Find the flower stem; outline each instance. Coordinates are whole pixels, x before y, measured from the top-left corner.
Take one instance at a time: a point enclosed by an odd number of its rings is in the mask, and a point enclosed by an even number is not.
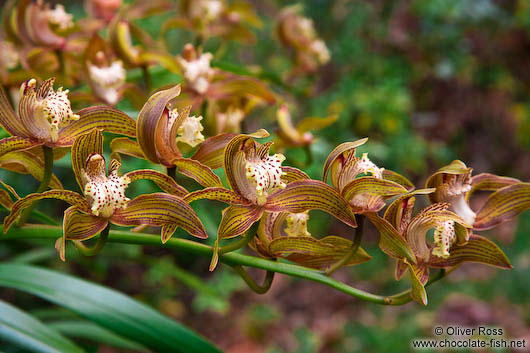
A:
[[[106,228],[102,231],[101,231],[98,239],[96,244],[92,247],[88,247],[84,245],[81,241],[74,241],[74,244],[79,251],[81,253],[86,256],[94,256],[98,254],[102,249],[106,243],[108,239],[110,227],[109,223]]]
[[[353,287],[327,276],[319,271],[290,263],[272,261],[267,259],[231,252],[219,255],[219,261],[232,267],[238,265],[252,267],[283,274],[298,278],[309,280],[326,285],[351,296],[367,302],[384,305],[402,305],[411,301],[410,290],[391,296],[376,295]],[[164,244],[160,243],[160,237],[155,235],[143,233],[134,233],[127,231],[114,230],[109,232],[108,242],[140,245],[163,246],[167,248],[205,257],[212,257],[213,247],[194,241],[173,237]],[[0,238],[4,240],[11,239],[48,239],[53,242],[62,235],[62,227],[42,225],[30,225],[19,228],[12,228]],[[427,282],[426,287],[441,279],[446,274],[441,274]]]
[[[258,294],[265,294],[270,288],[272,284],[274,278],[275,272],[271,271],[267,271],[262,285],[257,284],[250,276],[243,266],[239,265],[236,265],[232,267],[242,278],[253,291]]]
[[[223,246],[219,248],[218,253],[221,254],[225,254],[239,249],[247,245],[254,237],[256,233],[257,232],[249,230],[240,239],[228,245]]]
[[[327,275],[330,275],[348,263],[356,254],[360,246],[361,241],[363,236],[364,220],[365,217],[362,215],[358,215],[358,226],[355,231],[354,240],[350,251],[340,260],[331,266],[326,272]]]
[[[142,74],[144,85],[148,94],[151,92],[152,86],[152,82],[151,77],[149,71],[148,65],[146,64],[145,64],[141,66]]]
[[[42,147],[44,156],[44,170],[42,179],[36,193],[41,193],[47,190],[52,177],[53,163],[53,148],[43,145]],[[36,205],[36,201],[24,210],[19,219],[17,225],[22,226],[27,221]]]

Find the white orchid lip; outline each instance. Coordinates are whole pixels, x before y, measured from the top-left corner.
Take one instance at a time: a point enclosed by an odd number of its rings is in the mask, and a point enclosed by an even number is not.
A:
[[[182,68],[184,77],[189,86],[199,94],[205,94],[209,87],[211,79],[214,73],[214,71],[210,64],[210,63],[214,56],[210,53],[204,53],[197,57],[186,59],[182,57],[177,57],[178,62]]]
[[[126,76],[126,72],[121,61],[119,60],[115,60],[108,66],[99,66],[89,63],[88,64],[89,76],[97,95],[108,103],[112,105],[116,104],[119,99],[119,90],[125,82]]]
[[[311,236],[311,234],[307,228],[307,223],[309,219],[309,216],[307,212],[301,213],[289,213],[286,218],[286,226],[285,231],[288,236]]]
[[[201,123],[202,116],[194,117],[196,116],[187,116],[178,128],[177,133],[178,134],[177,141],[188,144],[192,147],[196,146],[203,142],[205,138],[202,132],[204,128]],[[176,117],[172,117],[172,114],[178,114],[176,110],[169,110],[170,120],[176,119]]]
[[[118,176],[119,162],[113,160],[109,168],[108,178],[105,173],[105,158],[99,154],[92,154],[87,158],[86,169],[82,170],[83,177],[86,182],[84,189],[84,193],[91,205],[91,210],[94,215],[106,218],[111,217],[116,209],[121,209],[126,207],[127,203],[130,199],[126,197],[124,193],[126,188],[131,180],[126,176]]]
[[[73,15],[66,12],[64,6],[60,4],[56,4],[54,9],[48,9],[47,12],[48,20],[52,25],[56,25],[59,30],[63,31],[71,28],[74,26],[73,19]]]

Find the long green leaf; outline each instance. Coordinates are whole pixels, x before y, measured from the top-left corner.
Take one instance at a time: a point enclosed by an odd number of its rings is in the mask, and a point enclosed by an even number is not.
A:
[[[156,352],[175,352],[192,353],[221,352],[217,348],[194,332],[149,307],[113,290],[71,276],[32,266],[5,263],[0,265],[0,285],[25,291],[65,307],[75,312],[82,317],[99,325],[123,337],[135,341]]]
[[[84,351],[54,329],[46,326],[40,321],[28,314],[5,302],[0,301],[0,339],[32,352],[57,353],[67,352],[76,353],[83,353]]]

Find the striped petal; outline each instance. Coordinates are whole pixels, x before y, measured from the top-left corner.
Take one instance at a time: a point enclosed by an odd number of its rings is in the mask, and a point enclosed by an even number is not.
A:
[[[127,138],[114,138],[110,144],[111,149],[114,153],[123,154],[135,157],[141,159],[146,159],[145,155],[140,147],[137,142]]]
[[[80,189],[84,191],[85,185],[87,181],[84,179],[82,171],[86,168],[87,158],[93,154],[103,155],[103,143],[104,139],[101,131],[97,129],[92,129],[90,132],[79,136],[73,143],[71,153],[72,168]]]
[[[304,172],[296,168],[287,166],[282,166],[281,168],[283,173],[282,180],[283,180],[287,183],[293,182],[294,181],[301,180],[310,179],[309,175],[308,175]]]
[[[11,213],[4,219],[4,233],[7,232],[23,210],[34,202],[41,199],[47,199],[51,198],[65,201],[73,206],[77,206],[82,212],[89,212],[90,207],[87,201],[79,194],[72,191],[64,190],[52,190],[39,194],[37,193],[28,195],[14,203],[11,209]]]
[[[252,225],[260,219],[263,213],[262,209],[256,207],[239,205],[232,205],[223,210],[223,214],[218,231],[218,239],[232,238],[241,234],[248,230]]]
[[[347,151],[353,150],[358,147],[362,145],[368,141],[368,138],[364,138],[353,142],[347,142],[340,145],[335,148],[328,156],[325,162],[323,173],[323,181],[325,182],[327,181],[328,173],[330,172],[330,168],[340,155]]]
[[[72,122],[59,131],[59,139],[56,146],[71,146],[76,138],[91,131],[91,130],[96,129],[108,132],[134,137],[136,136],[136,122],[126,114],[116,109],[106,106],[96,106],[83,109],[77,113],[81,117],[76,121]]]
[[[404,176],[396,172],[389,170],[385,169],[382,173],[383,179],[389,180],[401,185],[409,191],[412,191],[415,187],[413,183]]]
[[[421,264],[418,265],[406,263],[409,268],[410,277],[412,286],[410,294],[413,300],[424,305],[428,304],[427,295],[424,286],[428,279],[428,269],[425,265]]]
[[[344,187],[342,194],[351,206],[353,211],[357,213],[372,212],[376,212],[382,209],[385,205],[385,199],[390,197],[407,193],[407,189],[400,185],[392,181],[370,177],[360,177],[352,181]]]
[[[223,187],[222,183],[219,177],[213,172],[211,168],[203,164],[196,160],[187,158],[176,158],[170,162],[177,167],[178,172],[189,177],[193,179],[201,185],[205,187]]]
[[[328,185],[320,181],[314,180],[299,180],[288,184],[285,188],[278,191],[272,194],[268,197],[265,209],[270,212],[279,212],[284,211],[294,213],[299,213],[314,209],[320,209],[330,214],[345,223],[353,227],[356,227],[355,217],[351,211],[347,202],[340,194]]]
[[[0,157],[10,152],[17,151],[21,151],[29,149],[35,146],[41,145],[42,143],[35,142],[27,138],[17,136],[8,137],[0,140]]]
[[[223,156],[224,150],[229,141],[237,135],[233,133],[224,133],[218,135],[207,138],[203,143],[201,143],[196,152],[192,155],[191,159],[196,160],[212,169],[217,169],[223,166]]]
[[[24,125],[21,119],[17,115],[13,109],[4,89],[3,86],[0,86],[0,124],[7,132],[13,136],[24,137],[29,138],[31,135],[28,129]]]
[[[8,153],[0,157],[0,167],[4,169],[23,174],[31,174],[36,180],[41,181],[44,175],[44,163],[41,157],[36,156],[28,151],[17,151]],[[58,178],[53,174],[52,174],[49,186],[52,189],[64,189]]]
[[[488,173],[482,173],[476,175],[471,178],[471,189],[466,195],[466,200],[469,200],[475,191],[496,191],[504,187],[522,182],[517,179],[509,177],[500,176]]]
[[[414,195],[423,195],[430,194],[436,190],[432,188],[430,189],[423,189],[415,190],[399,197],[392,202],[388,207],[385,212],[383,218],[389,222],[394,228],[398,230],[400,234],[404,234],[403,233],[411,219],[412,213],[414,206],[415,199]]]
[[[143,170],[136,170],[128,173],[123,176],[129,178],[131,182],[138,180],[150,180],[160,187],[164,192],[181,197],[187,196],[188,192],[185,188],[176,183],[172,178],[162,173],[156,171],[154,170],[147,169]]]
[[[524,211],[530,209],[530,183],[519,183],[502,188],[490,195],[482,207],[477,214],[475,223],[473,225],[473,229],[480,230],[490,229],[503,222],[511,219],[517,216]]]
[[[186,202],[190,203],[197,200],[204,199],[214,200],[234,205],[250,205],[249,201],[243,198],[235,192],[225,188],[217,187],[210,187],[190,193],[183,198]]]
[[[177,227],[181,227],[190,234],[196,237],[204,239],[207,238],[207,234],[202,223],[193,210],[184,200],[176,196],[162,193],[155,193],[153,194],[141,195],[130,201],[125,209],[120,209],[116,210],[110,220],[114,224],[125,226],[135,226],[143,224],[158,227],[162,227],[163,242],[167,241],[171,236],[167,229],[176,230]]]
[[[463,245],[454,244],[451,248],[449,258],[443,258],[432,256],[429,262],[429,266],[434,267],[444,268],[456,266],[464,262],[475,262],[505,269],[511,269],[512,267],[509,260],[502,250],[493,242],[479,235],[472,234],[468,242]]]

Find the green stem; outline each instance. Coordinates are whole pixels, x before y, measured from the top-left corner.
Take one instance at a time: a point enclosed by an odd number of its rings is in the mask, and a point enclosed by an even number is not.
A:
[[[52,177],[53,163],[53,148],[43,145],[42,147],[44,156],[44,170],[42,179],[36,193],[41,193],[47,190]],[[24,210],[19,219],[17,225],[22,226],[27,221],[36,205],[36,202],[34,202]]]
[[[98,239],[96,244],[92,247],[88,247],[84,245],[81,241],[74,241],[74,244],[79,251],[81,253],[86,256],[94,256],[98,254],[102,249],[106,243],[108,239],[109,235],[110,225],[109,223],[106,228],[102,231],[101,231]]]
[[[265,294],[270,288],[272,284],[274,278],[275,272],[271,271],[267,271],[262,285],[257,284],[250,276],[243,266],[237,265],[232,267],[243,279],[247,284],[255,293],[260,294]]]
[[[327,275],[330,275],[348,263],[354,257],[358,250],[363,236],[364,220],[365,217],[362,215],[358,215],[358,225],[355,231],[354,240],[350,251],[340,260],[331,266],[326,272]]]
[[[176,167],[174,166],[172,167],[168,167],[167,170],[167,175],[173,179],[175,182],[176,180]]]
[[[231,243],[231,244],[223,246],[218,249],[218,254],[225,254],[239,249],[247,245],[254,237],[256,233],[257,232],[253,231],[249,230],[241,237],[236,241]]]
[[[402,305],[411,301],[410,290],[391,296],[376,295],[353,287],[327,276],[319,271],[288,263],[278,262],[234,252],[219,255],[219,261],[230,266],[238,265],[252,267],[283,274],[290,276],[309,280],[326,285],[351,296],[368,302],[385,305]],[[212,257],[213,247],[194,241],[173,237],[164,244],[160,243],[160,237],[155,235],[143,233],[136,233],[114,230],[109,233],[108,242],[142,245],[162,246],[166,248],[185,252],[199,256]],[[62,235],[62,227],[39,225],[29,225],[19,228],[12,228],[4,235],[0,239],[48,239],[53,242]],[[428,282],[427,286],[442,278],[441,274]]]

